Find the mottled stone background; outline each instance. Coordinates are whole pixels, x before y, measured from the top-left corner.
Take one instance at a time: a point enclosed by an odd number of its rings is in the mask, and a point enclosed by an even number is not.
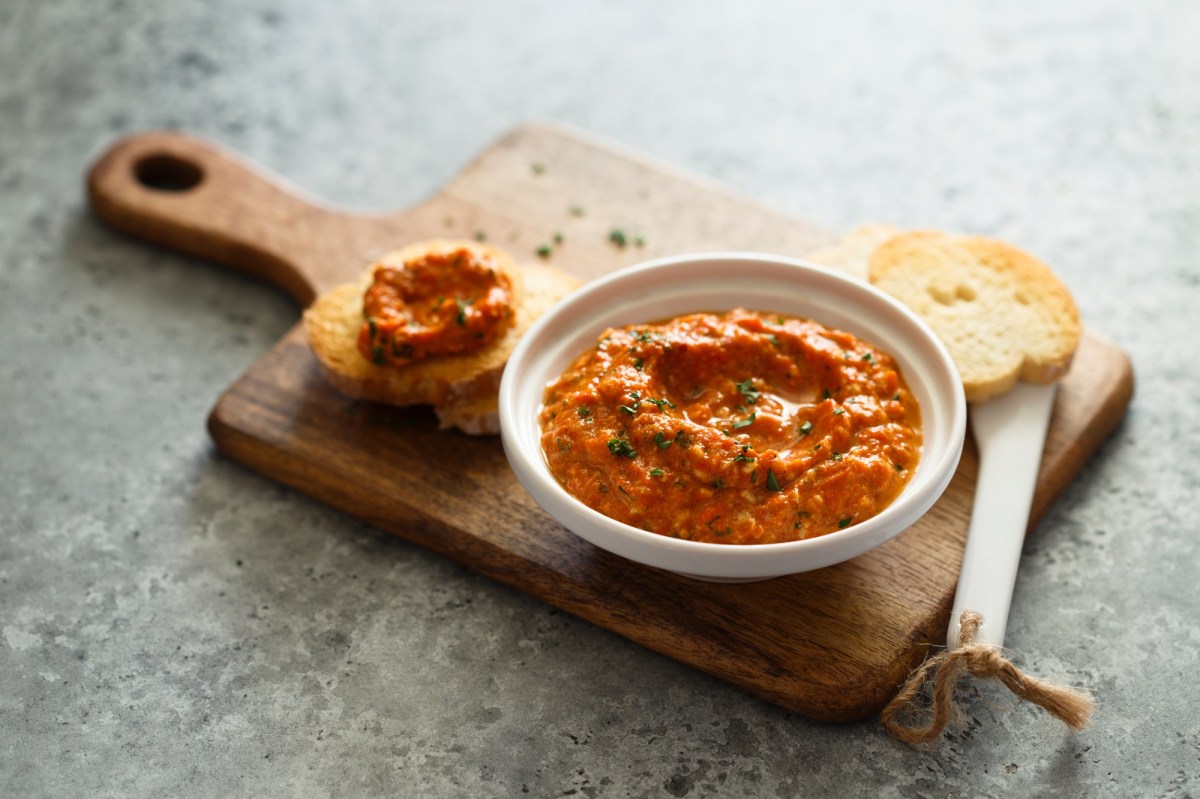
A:
[[[1194,796],[1200,793],[1200,590],[1197,586],[1197,286],[1200,275],[1200,6],[1168,2],[867,3],[513,2],[2,0],[0,27],[0,791],[5,796],[587,795]],[[1037,531],[1025,550],[1007,641],[1034,673],[1090,688],[1101,703],[1093,728],[1078,735],[993,688],[968,689],[965,722],[928,753],[889,739],[874,720],[840,727],[809,722],[364,526],[215,455],[203,422],[217,395],[296,320],[298,310],[280,293],[210,266],[118,237],[87,216],[81,182],[89,161],[120,133],[169,126],[220,140],[337,204],[399,208],[429,195],[498,135],[529,119],[562,120],[718,181],[833,230],[869,220],[979,232],[1015,241],[1053,264],[1075,293],[1088,325],[1130,352],[1139,390],[1127,419]]]

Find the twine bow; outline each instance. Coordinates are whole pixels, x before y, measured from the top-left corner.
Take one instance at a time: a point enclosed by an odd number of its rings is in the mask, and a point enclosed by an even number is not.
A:
[[[928,743],[940,735],[954,712],[953,694],[960,674],[964,670],[978,677],[1000,680],[1014,695],[1041,707],[1074,729],[1083,729],[1089,722],[1094,703],[1090,697],[1069,687],[1053,685],[1026,674],[991,646],[973,643],[984,619],[976,611],[964,610],[960,618],[959,646],[928,659],[912,673],[900,691],[881,713],[882,723],[893,736],[909,744]],[[933,692],[929,707],[922,711],[917,700],[931,674],[933,677]],[[902,714],[906,716],[928,715],[925,723],[905,724],[899,718]]]

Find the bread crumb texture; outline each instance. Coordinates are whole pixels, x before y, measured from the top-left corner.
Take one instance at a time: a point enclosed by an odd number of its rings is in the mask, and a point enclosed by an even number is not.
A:
[[[968,401],[979,402],[1009,391],[1018,380],[1043,384],[1055,381],[1066,372],[1082,334],[1078,310],[1067,288],[1045,264],[1026,252],[1003,242],[977,236],[959,236],[933,231],[912,231],[892,236],[873,248],[868,260],[869,281],[901,301],[928,323],[946,346],[958,367]]]

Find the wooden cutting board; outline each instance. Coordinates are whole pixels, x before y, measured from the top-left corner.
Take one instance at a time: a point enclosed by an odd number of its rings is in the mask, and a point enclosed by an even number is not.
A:
[[[439,431],[428,409],[398,409],[348,401],[326,386],[297,326],[223,394],[209,418],[210,432],[223,453],[369,523],[445,555],[502,582],[806,716],[833,721],[857,720],[877,711],[895,692],[907,673],[944,639],[967,529],[977,465],[976,451],[969,444],[951,486],[931,512],[907,532],[861,557],[824,570],[751,584],[711,584],[633,564],[583,542],[552,521],[524,492],[508,468],[498,440]],[[92,168],[87,188],[98,217],[131,235],[215,261],[276,283],[305,306],[320,292],[360,274],[376,254],[428,237],[480,237],[529,261],[542,244],[554,245],[550,261],[586,279],[647,258],[690,251],[750,250],[802,257],[832,236],[703,180],[556,126],[521,127],[494,144],[437,195],[411,209],[382,215],[353,214],[326,207],[213,145],[175,133],[138,134],[116,143]],[[1122,418],[1133,392],[1132,368],[1123,351],[1089,331],[1061,388],[1039,476],[1032,527]],[[629,234],[623,249],[609,240],[614,227]]]

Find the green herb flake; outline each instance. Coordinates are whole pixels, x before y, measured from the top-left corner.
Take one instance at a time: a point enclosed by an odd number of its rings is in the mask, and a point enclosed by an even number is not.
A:
[[[469,300],[465,300],[461,298],[455,299],[457,310],[456,320],[458,325],[462,326],[466,326],[466,310],[473,302]]]
[[[756,415],[754,412],[745,418],[737,421],[732,424],[732,429],[741,429],[750,426],[755,421]]]
[[[474,239],[477,241],[482,242],[486,241],[487,236],[485,231],[481,230],[477,230],[474,234]]]
[[[634,368],[639,371],[642,371],[644,367],[644,361],[640,358],[635,358],[634,361]]]
[[[661,432],[657,432],[654,437],[654,441],[659,449],[665,449],[670,447],[673,442],[665,438],[664,434]]]
[[[842,460],[842,453],[835,451],[832,454],[832,459],[836,461]]]
[[[372,362],[376,365],[383,366],[386,362],[386,357],[383,348],[380,346],[376,345],[372,347]]]
[[[634,242],[635,246],[640,247],[645,247],[645,239],[643,235],[639,234],[634,237]]]
[[[368,317],[367,323],[368,325],[370,339],[375,339],[377,332],[377,326],[376,321],[374,317]]]
[[[612,438],[607,443],[608,448],[613,455],[631,458],[637,457],[637,452],[633,448],[628,441],[620,438]]]
[[[874,357],[872,352],[868,351],[862,356],[862,360],[868,363],[874,364]]]
[[[747,444],[742,446],[741,452],[734,458],[734,462],[755,462],[755,457],[747,454],[750,449],[750,445]]]
[[[713,481],[711,485],[715,489],[719,490],[725,487],[724,481],[722,479],[718,479]]]
[[[811,433],[813,429],[813,423],[810,421],[806,421],[799,426],[799,432],[803,437]]]
[[[632,416],[636,414],[636,406],[622,405],[619,406],[619,410]]]
[[[838,525],[839,529],[845,528],[850,525],[852,521],[852,517],[847,517],[839,520]]]
[[[618,247],[623,248],[627,246],[627,237],[624,231],[618,228],[613,228],[609,234],[609,240]]]
[[[651,476],[658,477],[662,476],[666,473],[660,468],[655,468],[650,471]]]
[[[563,244],[564,239],[563,234],[559,231],[557,231],[553,234],[552,239],[555,245],[559,245]]]
[[[831,398],[831,394],[830,390],[827,388],[823,390],[823,399],[827,400]]]
[[[756,404],[761,395],[760,391],[753,388],[753,378],[746,378],[745,380],[735,384],[738,391],[746,400],[750,404]]]
[[[778,347],[780,346],[780,342],[775,334],[767,334],[766,338],[773,346]]]
[[[586,211],[582,206],[578,205],[571,205],[568,210],[570,215],[574,217],[581,217],[585,215]]]
[[[577,407],[577,413],[580,418],[585,418],[589,417],[591,412],[589,407],[585,405]]]
[[[769,491],[776,492],[780,492],[781,488],[772,469],[768,469],[767,471],[766,484]]]
[[[546,243],[538,247],[535,251],[538,256],[544,259],[549,258],[552,253],[552,247]]]
[[[531,164],[531,170],[534,175],[540,175],[544,173],[546,168],[544,164],[540,162],[535,162]]]
[[[846,408],[838,408],[833,411],[833,416],[838,416],[842,415],[846,413]]]

